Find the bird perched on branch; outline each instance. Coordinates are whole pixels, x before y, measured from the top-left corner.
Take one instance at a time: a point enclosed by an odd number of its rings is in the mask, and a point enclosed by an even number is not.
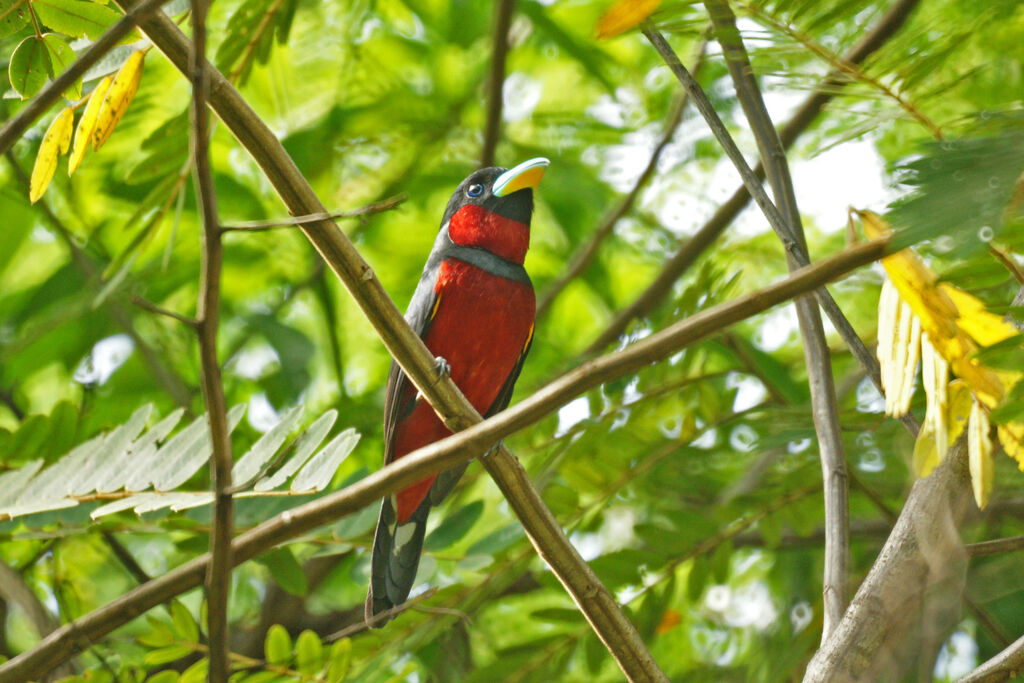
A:
[[[459,185],[447,205],[437,237],[405,317],[437,359],[439,371],[448,373],[472,405],[484,416],[490,416],[506,407],[532,341],[536,298],[523,264],[528,247],[534,192],[549,163],[547,159],[535,158],[508,169],[493,167],[475,171]],[[429,510],[444,499],[466,469],[463,465],[427,478],[384,499],[374,539],[370,585],[365,610],[366,621],[406,600],[416,577]],[[387,382],[384,415],[385,462],[390,463],[451,433],[394,361]]]

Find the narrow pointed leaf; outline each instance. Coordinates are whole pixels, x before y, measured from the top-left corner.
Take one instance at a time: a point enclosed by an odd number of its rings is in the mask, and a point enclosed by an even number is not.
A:
[[[109,88],[98,116],[96,127],[93,133],[93,149],[98,151],[112,133],[137,92],[141,79],[145,55],[144,51],[135,51],[129,58],[118,72]]]
[[[104,468],[96,476],[96,490],[101,493],[115,491],[126,486],[129,475],[136,470],[150,469],[155,466],[154,457],[157,452],[157,443],[163,440],[177,424],[184,413],[184,408],[179,408],[155,425],[123,451],[120,457],[110,459]]]
[[[107,92],[112,82],[112,77],[106,76],[95,87],[77,126],[75,133],[72,153],[69,159],[69,175],[73,174],[84,158],[85,153],[93,136],[96,127],[98,116]]]
[[[275,489],[283,484],[302,467],[329,432],[337,417],[337,411],[332,409],[327,412],[312,424],[300,438],[296,444],[294,454],[272,476],[261,479],[254,487],[256,491],[267,491]]]
[[[232,480],[236,486],[245,487],[259,476],[264,467],[275,455],[300,419],[302,413],[301,406],[295,406],[287,412],[275,426],[269,430],[254,443],[250,450],[237,461],[232,472]]]
[[[348,428],[336,437],[310,460],[296,476],[291,486],[291,490],[295,492],[319,491],[325,488],[330,482],[341,463],[354,448],[359,441],[360,435],[354,428]]]

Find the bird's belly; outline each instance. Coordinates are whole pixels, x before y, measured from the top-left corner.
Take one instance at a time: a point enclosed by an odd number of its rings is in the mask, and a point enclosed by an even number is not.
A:
[[[534,292],[529,285],[503,278],[457,260],[442,262],[435,290],[439,298],[437,310],[423,339],[428,349],[436,356],[444,357],[451,369],[451,378],[480,413],[487,413],[519,360],[532,332],[535,308]],[[451,434],[426,401],[419,401],[409,416],[396,426],[394,455],[396,459]],[[432,477],[398,493],[398,519],[407,519],[423,499],[434,481]]]

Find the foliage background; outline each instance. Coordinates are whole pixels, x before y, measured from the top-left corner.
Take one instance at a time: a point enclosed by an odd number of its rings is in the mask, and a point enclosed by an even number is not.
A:
[[[674,680],[780,680],[798,676],[817,646],[821,623],[821,477],[798,337],[789,306],[754,319],[623,381],[608,384],[508,441],[585,557],[630,611],[658,663]],[[133,304],[133,295],[187,315],[195,311],[200,254],[194,192],[187,168],[189,85],[153,50],[137,96],[109,142],[68,180],[62,170],[39,205],[29,206],[24,178],[51,116],[43,117],[0,166],[0,460],[6,470],[40,457],[50,461],[149,402],[164,416],[182,403],[199,413],[199,368],[193,331]],[[401,308],[411,295],[450,191],[477,163],[485,120],[493,19],[490,3],[437,0],[219,1],[209,14],[216,61],[279,137],[326,205],[348,208],[402,193],[409,198],[396,210],[342,224]],[[543,293],[646,164],[680,88],[641,35],[596,42],[592,33],[605,1],[522,2],[515,8],[505,86],[505,123],[496,158],[505,167],[539,154],[553,161],[539,193],[527,269]],[[617,680],[617,669],[556,581],[538,560],[493,485],[474,467],[434,521],[420,578],[439,589],[384,629],[351,636],[348,675],[359,680]],[[335,488],[380,466],[380,412],[389,357],[364,319],[300,233],[279,230],[225,238],[221,346],[227,403],[249,405],[234,446],[241,453],[288,408],[303,405],[305,425],[331,407],[363,437],[334,477]],[[935,146],[925,116],[950,140],[983,139],[1020,127],[1024,8],[1010,0],[974,4],[924,1],[901,32],[874,55],[796,146],[792,159],[809,159],[868,141],[885,159],[885,198],[946,195],[970,198],[970,168],[934,166],[950,143]],[[516,395],[521,398],[570,366],[617,312],[643,290],[682,241],[702,224],[737,183],[701,120],[688,109],[652,180],[583,275],[572,281],[541,319]],[[0,523],[0,560],[14,568],[54,620],[66,622],[124,593],[140,578],[112,551],[111,538],[153,576],[206,550],[209,512],[120,514],[91,524],[90,505]],[[237,654],[261,658],[271,623],[325,635],[361,619],[374,510],[366,510],[234,571],[231,612]],[[831,338],[852,487],[854,580],[870,567],[909,486],[912,441],[899,424],[881,416],[881,402],[837,338]],[[830,69],[806,42],[840,55],[879,18],[885,2],[782,0],[735,7],[776,120]],[[758,216],[748,213],[701,257],[653,312],[629,329],[633,339],[729,297],[755,290],[785,273],[783,251]],[[960,622],[933,671],[942,680],[985,660],[1024,632],[1019,552],[972,560]],[[921,248],[936,270],[996,308],[1008,305],[1019,287],[1010,271],[990,255],[969,216],[942,226]],[[94,678],[135,679],[169,665],[182,670],[200,654],[160,661],[156,622],[173,622],[162,607],[80,654],[75,665]],[[276,218],[284,212],[258,169],[221,125],[211,147],[222,222]],[[1002,457],[993,502],[966,530],[966,541],[1020,535],[1024,478]],[[873,340],[880,271],[866,268],[832,290],[863,339]],[[755,155],[720,54],[712,45],[699,77],[746,152]],[[696,52],[707,24],[703,7],[669,2],[655,17],[686,62]],[[38,627],[19,605],[5,601],[0,626],[0,654],[11,656],[38,641]],[[846,203],[807,220],[812,257],[841,249]],[[235,523],[243,529],[297,503],[292,499],[240,500]],[[822,180],[835,188],[857,188],[864,170],[852,166]],[[907,224],[935,217],[934,205],[904,203]],[[1020,236],[992,225],[995,242],[1020,255]],[[31,26],[0,39],[1,58],[7,60]],[[0,103],[5,120],[21,106],[11,92]],[[182,602],[198,618],[201,595],[193,591]],[[880,92],[870,77],[898,94],[909,107]],[[189,634],[180,613],[175,638]],[[209,486],[202,472],[188,486]],[[1019,154],[1006,163],[1019,174]]]

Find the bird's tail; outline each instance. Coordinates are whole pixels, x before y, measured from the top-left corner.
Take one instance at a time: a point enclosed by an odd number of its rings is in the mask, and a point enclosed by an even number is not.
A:
[[[393,495],[383,499],[372,551],[370,584],[365,607],[365,618],[372,627],[383,626],[390,618],[375,620],[377,615],[403,603],[407,598],[414,584],[422,550],[428,513],[431,507],[430,495],[425,498],[407,522],[398,524]]]

